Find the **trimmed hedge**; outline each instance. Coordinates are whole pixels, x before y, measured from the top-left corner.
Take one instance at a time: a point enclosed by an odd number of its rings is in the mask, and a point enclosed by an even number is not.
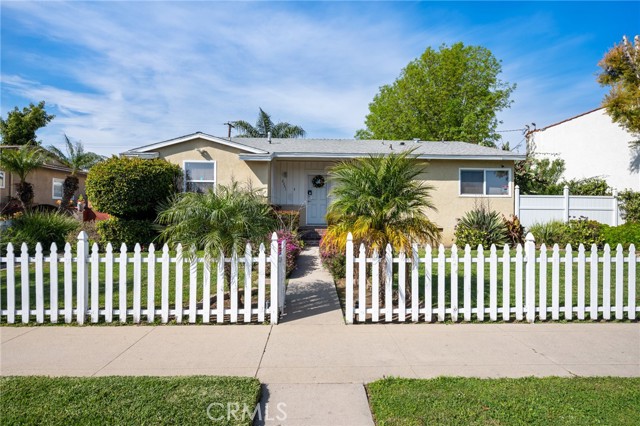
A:
[[[145,220],[128,220],[115,217],[112,217],[106,220],[96,223],[96,229],[100,237],[100,244],[103,246],[110,242],[114,248],[114,250],[118,250],[122,243],[126,244],[128,249],[131,251],[137,242],[144,246],[148,245],[157,237],[158,233],[155,228],[153,222]]]
[[[183,173],[179,166],[170,163],[162,159],[147,159],[119,157],[113,157],[95,165],[89,172],[86,182],[86,192],[94,209],[123,219],[154,220],[156,216],[156,209],[159,204],[164,202],[173,194],[178,192]]]

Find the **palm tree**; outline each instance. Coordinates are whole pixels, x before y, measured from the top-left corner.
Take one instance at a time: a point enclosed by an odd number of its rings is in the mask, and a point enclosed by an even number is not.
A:
[[[171,244],[181,243],[187,247],[193,246],[210,256],[217,257],[220,252],[227,254],[234,250],[242,252],[247,243],[258,244],[264,240],[265,236],[274,231],[277,226],[274,214],[261,193],[248,186],[242,186],[234,181],[229,186],[219,185],[215,190],[211,189],[205,193],[189,192],[175,195],[166,205],[162,206],[156,222],[165,226],[161,232],[160,239]]]
[[[85,152],[82,142],[72,143],[66,134],[64,135],[66,144],[66,154],[54,146],[49,146],[48,149],[55,159],[67,167],[71,170],[70,174],[65,179],[63,185],[63,194],[59,210],[64,211],[68,208],[70,200],[72,199],[79,187],[79,180],[76,173],[80,170],[87,170],[100,161],[104,160],[104,157],[92,152]]]
[[[246,121],[239,120],[233,123],[236,129],[240,132],[236,137],[267,138],[270,131],[272,138],[295,138],[304,137],[306,133],[302,127],[296,125],[292,125],[286,122],[281,122],[274,124],[270,116],[260,108],[258,118],[254,127]]]
[[[343,251],[346,245],[347,234],[351,232],[357,244],[364,243],[370,250],[377,249],[381,251],[390,243],[394,249],[409,252],[413,243],[437,243],[440,238],[440,232],[437,226],[427,218],[426,211],[435,209],[430,196],[433,187],[417,179],[425,170],[410,150],[402,153],[356,159],[337,164],[330,170],[330,179],[332,183],[331,195],[333,200],[328,209],[327,217],[329,226],[322,244]]]
[[[16,185],[16,193],[23,209],[25,211],[31,206],[34,196],[33,186],[25,178],[34,170],[42,166],[45,162],[47,158],[46,152],[39,147],[31,145],[24,145],[19,148],[0,148],[0,168],[10,173],[14,173],[18,176],[19,181]]]

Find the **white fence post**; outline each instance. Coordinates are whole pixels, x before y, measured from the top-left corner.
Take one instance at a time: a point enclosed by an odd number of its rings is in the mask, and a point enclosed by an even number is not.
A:
[[[89,256],[88,236],[85,231],[81,231],[78,236],[77,251],[77,320],[79,324],[84,324],[87,309],[88,295],[88,271],[87,264]]]
[[[569,188],[566,184],[563,189],[563,220],[565,223],[569,221],[569,213],[570,205]]]
[[[278,295],[278,288],[279,280],[278,275],[279,271],[278,264],[278,238],[275,232],[272,235],[270,250],[270,257],[271,289],[270,319],[272,324],[278,324],[279,306]]]
[[[350,232],[347,237],[346,248],[346,320],[345,318],[347,324],[352,324],[354,319],[354,303],[353,305],[354,279],[353,272],[354,266],[354,256],[353,237]]]
[[[521,217],[520,212],[521,201],[520,196],[520,189],[519,185],[515,185],[514,193],[515,197],[514,198],[515,202],[514,209],[514,214],[519,218]]]
[[[619,222],[618,217],[619,219],[619,210],[618,197],[618,193],[616,189],[614,189],[612,193],[613,198],[612,201],[613,205],[612,206],[612,221],[611,225],[614,226],[618,226]]]
[[[536,260],[535,241],[532,234],[528,233],[526,237],[525,248],[526,267],[525,278],[525,295],[526,317],[528,322],[533,323],[535,320],[535,308],[536,304],[535,300],[536,280]]]

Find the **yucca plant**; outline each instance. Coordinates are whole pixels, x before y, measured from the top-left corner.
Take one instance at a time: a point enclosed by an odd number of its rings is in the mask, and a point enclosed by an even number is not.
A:
[[[436,244],[440,239],[440,230],[427,216],[428,210],[436,210],[431,200],[430,193],[434,188],[417,177],[425,172],[425,163],[421,163],[411,151],[357,159],[339,163],[330,170],[330,180],[332,184],[331,196],[333,200],[328,209],[327,217],[328,228],[322,245],[344,252],[348,232],[352,233],[356,246],[363,242],[369,251],[377,249],[381,251],[390,243],[395,250],[403,250],[410,252],[412,243],[425,243]]]
[[[485,247],[490,247],[493,243],[497,246],[502,246],[508,243],[508,229],[501,214],[492,210],[486,204],[480,204],[473,209],[465,213],[463,217],[459,219],[455,229],[455,234],[456,244],[460,247],[464,246],[468,244],[474,248],[481,244]]]
[[[64,135],[66,146],[66,154],[53,145],[47,148],[54,158],[66,166],[70,169],[70,173],[65,179],[63,185],[63,194],[59,210],[63,211],[67,209],[71,200],[78,189],[79,185],[79,179],[76,174],[80,170],[86,170],[105,158],[92,152],[86,152],[81,142],[72,143],[68,137]]]
[[[243,253],[247,242],[256,245],[263,241],[265,236],[277,229],[275,217],[261,192],[250,187],[241,185],[234,181],[229,185],[218,185],[216,189],[203,193],[190,193],[177,194],[161,207],[156,222],[163,226],[160,235],[160,240],[172,244],[180,243],[187,247],[194,246],[199,250],[204,250],[207,255],[217,257],[221,251],[228,254],[233,250]]]

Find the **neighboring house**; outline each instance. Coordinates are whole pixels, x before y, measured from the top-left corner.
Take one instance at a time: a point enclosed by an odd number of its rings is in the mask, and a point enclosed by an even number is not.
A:
[[[28,174],[26,181],[33,185],[34,193],[33,205],[48,205],[57,207],[56,202],[62,198],[62,185],[65,179],[70,173],[70,169],[61,165],[51,164],[46,164]],[[0,170],[0,213],[2,209],[12,197],[16,197],[15,184],[20,180],[16,175]],[[87,173],[80,171],[76,173],[79,179],[79,187],[78,194],[84,194],[85,190],[85,181]]]
[[[316,139],[221,138],[198,132],[177,138],[136,148],[120,155],[147,158],[163,158],[182,167],[185,172],[185,190],[199,191],[212,188],[217,184],[227,184],[233,179],[242,182],[250,181],[254,187],[263,189],[272,204],[288,209],[301,209],[301,225],[318,226],[326,225],[325,216],[329,202],[330,184],[327,171],[337,162],[373,154],[384,154],[416,148],[415,154],[430,163],[422,179],[435,187],[431,195],[438,212],[428,212],[430,219],[443,229],[443,243],[452,242],[456,219],[482,201],[487,201],[492,208],[508,216],[514,212],[513,169],[514,161],[524,159],[524,155],[462,142],[442,142]]]
[[[640,151],[628,145],[635,138],[618,124],[614,123],[603,107],[585,113],[533,131],[528,134],[534,144],[537,155],[564,159],[566,167],[564,178],[568,180],[599,176],[605,178],[610,186],[619,190],[629,188],[636,191],[640,190],[640,176],[637,169],[640,164]]]

